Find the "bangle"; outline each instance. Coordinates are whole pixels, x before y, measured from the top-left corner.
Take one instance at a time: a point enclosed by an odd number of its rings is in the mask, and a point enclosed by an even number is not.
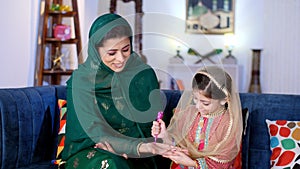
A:
[[[200,168],[199,164],[197,160],[194,160],[196,164],[196,169],[199,169]]]
[[[137,146],[137,153],[138,157],[140,157],[140,153],[139,149],[140,147],[143,143],[144,142],[140,142]]]

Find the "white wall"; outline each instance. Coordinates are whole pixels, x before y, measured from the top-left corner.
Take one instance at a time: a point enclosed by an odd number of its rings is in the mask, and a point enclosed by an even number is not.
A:
[[[263,35],[264,39],[264,56],[262,62],[262,64],[264,67],[261,80],[263,85],[262,88],[264,92],[273,93],[273,92],[280,93],[300,93],[300,50],[299,46],[300,42],[300,1],[287,0],[278,0],[276,4],[271,0],[265,0],[269,7],[265,7],[264,14],[265,19],[264,26],[265,30]],[[274,19],[267,19],[272,18]]]
[[[149,64],[154,67],[163,71],[167,71],[168,59],[176,54],[176,48],[180,45],[181,53],[188,63],[193,63],[188,60],[195,60],[195,57],[187,55],[187,50],[191,47],[197,50],[202,54],[204,54],[216,48],[221,48],[224,52],[219,57],[221,58],[228,54],[224,46],[224,35],[213,35],[191,34],[185,32],[186,0],[177,0],[175,4],[173,0],[152,0],[150,1],[144,1],[143,6],[144,15],[143,20],[143,52],[146,56]],[[261,17],[263,13],[264,2],[259,0],[246,0],[244,1],[236,1],[235,26],[235,33],[237,41],[238,42],[233,52],[234,55],[242,66],[243,70],[241,70],[242,76],[239,87],[241,92],[247,92],[250,79],[252,55],[252,48],[262,48],[263,28],[263,17]],[[127,5],[120,1],[117,1],[118,5],[119,6],[124,7],[120,9],[117,9],[117,13],[119,13],[130,18],[130,15],[134,13],[134,6],[131,4]],[[99,1],[99,9],[100,13],[108,12],[109,6],[109,0],[104,0],[107,2]],[[126,5],[126,11],[124,8]]]
[[[33,81],[33,74],[32,74],[34,67],[34,53],[31,53],[35,50],[33,48],[35,45],[35,40],[32,35],[36,30],[36,23],[35,23],[33,11],[37,11],[36,6],[37,0],[27,1],[11,0],[9,1],[3,1],[2,3],[3,7],[0,11],[0,23],[1,21],[0,34],[1,39],[0,46],[1,55],[0,68],[0,87],[13,87],[26,86],[30,85]]]
[[[300,62],[297,56],[299,52],[297,50],[299,42],[299,22],[300,18],[298,10],[300,5],[300,1],[284,0],[279,0],[275,2],[270,0],[236,0],[235,27],[235,33],[238,43],[232,54],[237,57],[239,64],[243,66],[241,91],[247,93],[250,79],[252,55],[251,49],[256,48],[263,48],[261,67],[261,84],[264,93],[287,93],[300,94],[299,79],[299,68]],[[193,59],[185,53],[188,47],[196,48],[200,53],[204,54],[213,48],[224,48],[222,35],[211,35],[189,34],[185,33],[184,27],[186,0],[166,0],[144,0],[143,9],[145,14],[143,18],[143,31],[145,32],[143,38],[143,52],[147,57],[148,63],[154,67],[165,70],[168,63],[168,59],[174,55],[178,45],[181,45],[181,54],[188,60]],[[1,17],[1,23],[5,23],[6,27],[2,26],[0,33],[2,39],[0,48],[2,52],[0,67],[0,88],[7,87],[32,86],[35,60],[36,35],[38,25],[37,20],[39,4],[39,0],[23,1],[10,0],[2,3],[6,7],[1,10],[0,15],[9,17]],[[110,0],[92,1],[79,0],[80,17],[83,46],[84,48],[86,44],[88,31],[91,24],[96,17],[101,14],[109,11],[109,4]],[[134,5],[132,2],[125,4],[118,0],[118,13],[128,17],[129,21],[133,24]],[[284,45],[279,41],[282,41],[289,45]],[[289,57],[282,57],[288,53]],[[271,23],[276,23],[281,26],[277,26]],[[276,11],[272,9],[277,6]],[[288,65],[283,62],[288,61]],[[274,74],[275,69],[278,74]],[[223,55],[228,54],[224,51]],[[284,81],[281,80],[284,75]],[[276,34],[279,30],[280,34]]]

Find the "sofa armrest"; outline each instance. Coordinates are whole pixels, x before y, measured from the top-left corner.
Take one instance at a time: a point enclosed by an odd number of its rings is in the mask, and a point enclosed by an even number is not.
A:
[[[0,156],[1,163],[1,168],[16,168],[29,166],[33,163],[37,163],[45,161],[50,161],[55,158],[57,133],[59,113],[57,107],[56,88],[52,86],[43,86],[41,87],[13,88],[9,89],[0,89],[0,132],[1,130],[0,139],[0,146],[1,151]]]

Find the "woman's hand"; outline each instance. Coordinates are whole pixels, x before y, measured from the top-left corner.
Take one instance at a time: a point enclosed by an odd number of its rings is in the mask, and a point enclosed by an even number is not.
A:
[[[159,119],[158,121],[153,121],[153,124],[151,128],[151,135],[154,137],[163,138],[161,139],[167,138],[167,133],[165,124],[163,120]]]
[[[112,153],[117,154],[111,146],[110,144],[105,141],[104,143],[100,142],[95,144],[94,148],[98,148],[108,151]],[[120,155],[122,156],[126,159],[128,159],[128,157],[125,153]]]
[[[194,167],[196,166],[196,162],[191,158],[190,158],[187,150],[186,149],[182,149],[178,147],[175,147],[173,148],[169,151],[168,151],[161,155],[163,156],[163,157],[171,159],[171,160],[177,164],[181,164],[181,165]]]
[[[139,150],[137,150],[141,153],[149,153],[157,155],[161,155],[169,151],[173,148],[175,147],[168,144],[158,143],[152,142],[150,143],[143,143],[139,146]]]

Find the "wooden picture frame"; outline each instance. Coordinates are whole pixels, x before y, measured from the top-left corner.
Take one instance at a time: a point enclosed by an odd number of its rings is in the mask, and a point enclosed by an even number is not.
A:
[[[234,22],[235,4],[235,0],[186,0],[186,33],[213,34],[217,34],[234,33]]]

